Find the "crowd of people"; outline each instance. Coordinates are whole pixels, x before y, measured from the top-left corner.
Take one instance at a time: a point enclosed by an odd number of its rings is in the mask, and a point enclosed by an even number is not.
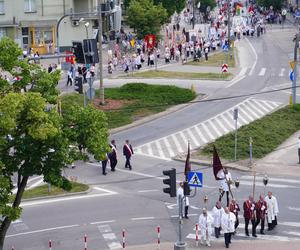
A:
[[[255,202],[253,195],[249,195],[248,199],[244,201],[243,205],[241,208],[234,197],[229,203],[229,194],[231,191],[230,185],[233,183],[230,172],[225,168],[223,169],[219,175],[220,189],[220,195],[219,199],[215,204],[211,211],[208,211],[207,207],[203,208],[202,214],[199,216],[198,225],[199,229],[200,243],[211,247],[212,235],[214,230],[215,238],[219,238],[222,232],[224,234],[225,246],[229,248],[232,236],[235,235],[239,226],[239,213],[243,208],[243,215],[245,223],[245,235],[250,237],[249,229],[249,225],[251,222],[251,234],[253,237],[257,237],[256,229],[260,226],[260,234],[265,235],[265,222],[268,226],[268,231],[273,230],[277,224],[277,218],[279,211],[277,200],[270,190],[267,195],[260,194],[259,199]],[[187,196],[184,196],[183,189],[183,183],[181,183],[177,191],[177,202],[179,205],[179,199],[183,196],[183,208],[184,214],[181,215],[187,219],[188,219],[188,214],[189,200]],[[226,205],[222,207],[222,199],[225,192],[226,194]]]

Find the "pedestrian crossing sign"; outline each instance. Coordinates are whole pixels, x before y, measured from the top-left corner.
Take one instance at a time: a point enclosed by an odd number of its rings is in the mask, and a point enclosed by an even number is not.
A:
[[[203,179],[203,174],[200,172],[189,172],[188,175],[188,184],[189,186],[198,187],[202,187]]]

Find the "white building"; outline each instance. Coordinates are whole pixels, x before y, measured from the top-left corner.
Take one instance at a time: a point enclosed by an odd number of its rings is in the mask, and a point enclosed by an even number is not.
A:
[[[101,4],[103,27],[103,32],[107,34],[111,31],[119,30],[121,26],[121,5],[119,0],[0,0],[0,37],[7,36],[15,40],[19,45],[25,49],[31,48],[41,54],[49,53],[53,53],[57,44],[56,37],[56,32],[58,20],[65,15],[68,15],[63,18],[59,25],[58,31],[59,35],[59,45],[62,50],[70,48],[73,40],[80,41],[87,37],[92,38],[93,34],[93,30],[97,28],[98,24],[96,12],[98,4]],[[82,12],[89,13],[79,15],[75,14]]]

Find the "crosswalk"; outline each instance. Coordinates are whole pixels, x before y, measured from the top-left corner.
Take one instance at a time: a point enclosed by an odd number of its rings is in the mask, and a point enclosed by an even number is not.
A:
[[[168,160],[187,151],[187,143],[190,142],[190,146],[192,150],[200,147],[215,140],[223,135],[233,131],[235,127],[233,119],[233,110],[238,107],[239,113],[237,126],[240,127],[260,118],[269,113],[282,106],[282,103],[251,98],[249,98],[235,106],[205,121],[169,135],[147,143],[136,148],[135,150],[137,154],[149,156],[166,160]]]
[[[240,72],[240,75],[252,75],[262,77],[266,76],[266,75],[274,77],[277,77],[289,79],[290,68],[281,68],[277,69],[262,67],[257,70],[256,73],[254,73],[248,68],[242,68]],[[298,75],[300,75],[300,68],[299,71]]]

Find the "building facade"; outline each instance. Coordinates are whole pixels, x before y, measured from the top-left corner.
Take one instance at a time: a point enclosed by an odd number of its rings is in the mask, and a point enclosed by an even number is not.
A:
[[[55,53],[57,42],[56,30],[58,21],[65,15],[58,26],[59,44],[62,50],[71,47],[73,41],[81,41],[86,38],[94,38],[98,25],[98,17],[97,13],[99,3],[102,11],[102,22],[104,34],[114,31],[119,30],[121,26],[121,4],[119,0],[0,0],[0,40],[3,36],[7,36],[13,39],[25,50],[32,48],[34,52],[38,51],[40,54]]]

